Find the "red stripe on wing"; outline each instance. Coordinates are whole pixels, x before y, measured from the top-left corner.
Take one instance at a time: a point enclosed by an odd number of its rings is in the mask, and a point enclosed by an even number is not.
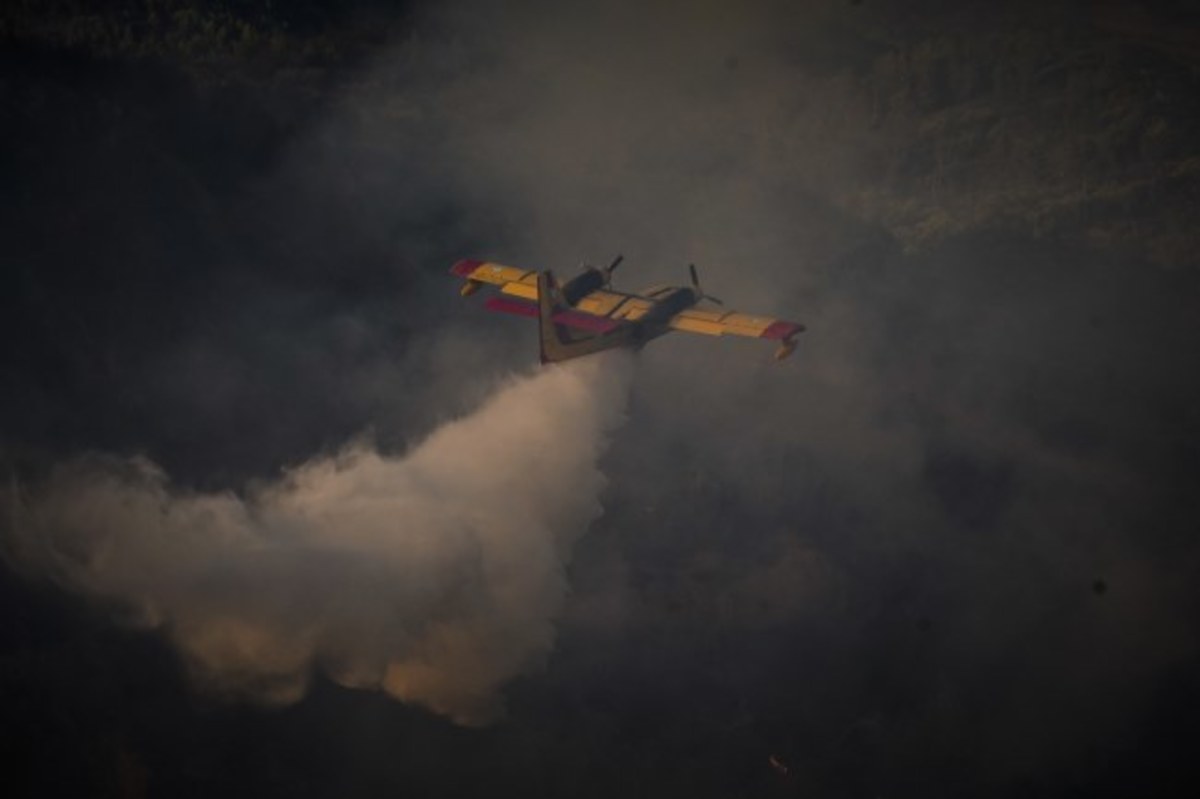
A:
[[[620,326],[621,322],[573,310],[561,310],[554,314],[553,319],[555,323],[578,329],[601,333],[606,333]],[[491,296],[485,302],[483,307],[493,311],[528,317],[536,317],[538,313],[538,304],[529,301],[501,296]]]
[[[486,301],[483,306],[488,310],[535,318],[538,314],[538,307],[536,303],[500,296],[491,296]]]
[[[776,321],[767,327],[760,335],[761,338],[773,340],[782,340],[787,339],[805,330],[805,326],[798,323],[783,321]]]
[[[470,276],[484,261],[472,259],[463,259],[456,262],[450,269],[450,273],[456,276],[466,278]]]

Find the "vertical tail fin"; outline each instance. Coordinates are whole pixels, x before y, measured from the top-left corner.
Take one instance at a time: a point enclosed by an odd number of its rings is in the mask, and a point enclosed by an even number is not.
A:
[[[552,272],[547,270],[538,274],[538,286],[540,361],[544,364],[563,360],[567,357],[564,352],[564,344],[554,321],[556,284]]]
[[[565,301],[551,271],[545,271],[538,274],[538,288],[540,359],[543,364],[559,362],[617,347],[637,345],[638,341],[635,337],[638,329],[632,325],[624,325],[611,332],[579,337],[569,337],[554,319]]]

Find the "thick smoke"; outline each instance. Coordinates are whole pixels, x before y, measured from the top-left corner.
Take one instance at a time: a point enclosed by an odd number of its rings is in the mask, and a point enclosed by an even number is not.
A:
[[[278,482],[252,487],[245,495],[191,493],[174,488],[164,472],[146,459],[87,458],[59,468],[45,484],[15,503],[8,553],[17,565],[130,614],[137,623],[164,629],[203,685],[221,692],[283,704],[301,698],[316,667],[344,686],[380,689],[468,724],[485,722],[499,713],[497,690],[504,682],[536,664],[552,647],[555,621],[567,589],[563,568],[575,540],[602,511],[597,499],[605,481],[596,464],[607,435],[621,419],[632,370],[628,354],[611,353],[513,379],[476,412],[440,427],[405,456],[389,456],[362,442],[293,468]]]

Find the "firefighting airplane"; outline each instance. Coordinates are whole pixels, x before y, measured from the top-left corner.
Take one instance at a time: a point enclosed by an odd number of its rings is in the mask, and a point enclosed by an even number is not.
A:
[[[588,266],[577,276],[560,285],[549,271],[538,272],[477,260],[459,260],[449,272],[465,280],[459,292],[466,297],[488,284],[498,286],[502,296],[491,296],[485,303],[487,310],[539,318],[542,363],[557,362],[617,347],[641,348],[649,341],[674,330],[717,336],[729,334],[779,341],[774,357],[781,361],[796,349],[795,337],[806,329],[801,323],[696,307],[702,300],[721,305],[721,301],[702,292],[694,265],[689,265],[692,287],[655,286],[636,294],[611,290],[612,274],[624,258],[620,255],[605,269]]]

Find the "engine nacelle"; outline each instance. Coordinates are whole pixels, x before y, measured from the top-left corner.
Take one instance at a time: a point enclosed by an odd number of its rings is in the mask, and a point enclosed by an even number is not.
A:
[[[483,284],[479,281],[471,279],[467,279],[460,288],[460,295],[464,297],[470,296],[479,290]]]
[[[584,272],[561,285],[561,292],[563,300],[570,306],[574,307],[581,299],[594,291],[601,289],[605,286],[606,282],[605,274],[594,267],[586,267]]]

